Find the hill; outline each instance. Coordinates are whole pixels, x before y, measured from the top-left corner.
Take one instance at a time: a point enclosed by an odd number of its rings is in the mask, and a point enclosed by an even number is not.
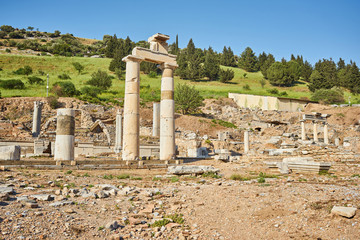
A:
[[[66,57],[58,56],[36,56],[5,54],[0,54],[0,66],[2,69],[0,76],[0,80],[11,79],[20,79],[25,83],[26,89],[17,89],[11,90],[1,89],[2,96],[7,97],[20,96],[25,97],[46,96],[46,85],[30,85],[27,81],[28,76],[22,75],[16,75],[12,72],[28,64],[33,70],[33,75],[41,78],[45,80],[47,76],[42,76],[41,73],[49,74],[49,78],[50,86],[57,81],[62,81],[58,77],[60,74],[67,73],[78,90],[86,85],[86,81],[91,78],[91,74],[99,69],[105,71],[114,76],[112,87],[106,92],[100,95],[100,98],[104,100],[111,98],[122,98],[124,93],[124,81],[118,80],[113,73],[107,70],[111,60],[107,58]],[[262,95],[272,95],[267,90],[275,88],[268,83],[262,88],[260,81],[263,77],[261,72],[249,73],[241,69],[222,66],[223,69],[230,68],[236,73],[234,79],[228,83],[223,83],[216,81],[199,80],[195,81],[182,80],[175,76],[175,83],[187,83],[195,86],[200,91],[204,98],[209,98],[226,97],[228,92],[232,92]],[[149,91],[156,95],[160,92],[160,74],[155,78],[151,78],[145,74],[141,74],[141,86],[146,90],[142,90],[142,98],[146,99],[146,94],[150,94]],[[296,98],[307,97],[311,97],[305,82],[299,82],[294,87],[275,87],[281,92],[287,91],[286,97]],[[79,75],[71,63],[78,62],[84,66],[84,71]],[[249,85],[249,89],[244,88],[245,85]],[[244,78],[244,73],[248,74]]]

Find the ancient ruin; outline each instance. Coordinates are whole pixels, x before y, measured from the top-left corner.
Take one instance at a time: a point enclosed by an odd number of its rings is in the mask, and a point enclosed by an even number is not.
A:
[[[140,61],[146,61],[159,64],[163,72],[161,82],[160,126],[160,160],[169,160],[175,158],[175,128],[174,115],[175,111],[174,96],[174,87],[173,70],[177,67],[175,55],[168,54],[168,45],[166,41],[169,39],[169,36],[161,34],[155,34],[147,40],[150,44],[150,49],[135,47],[130,55],[123,59],[126,63],[125,97],[124,100],[124,126],[122,160],[136,160],[140,158],[139,151],[140,146],[139,141],[139,115],[140,101],[139,97],[140,83]]]

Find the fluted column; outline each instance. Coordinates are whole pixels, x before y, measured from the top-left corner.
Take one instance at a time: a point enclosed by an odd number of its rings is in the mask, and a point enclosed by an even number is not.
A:
[[[32,132],[32,136],[37,138],[40,133],[41,125],[41,114],[43,103],[39,101],[34,101],[33,121]]]
[[[144,59],[131,55],[130,55],[122,59],[126,64],[125,94],[124,99],[124,116],[123,141],[122,160],[135,160],[139,159],[139,121],[140,97],[139,99],[140,77],[140,62]]]
[[[175,122],[174,115],[175,111],[174,94],[174,86],[173,71],[177,66],[172,65],[165,63],[162,66],[163,71],[161,83],[161,93],[160,116],[160,160],[169,160],[175,157]]]
[[[75,131],[75,111],[72,109],[65,108],[57,110],[57,125],[56,132],[55,147],[54,160],[74,160],[74,147],[75,139],[74,135]]]
[[[116,116],[116,122],[115,139],[115,145],[114,149],[115,153],[120,153],[122,148],[122,115],[120,111],[118,109]]]
[[[160,104],[161,103],[155,102],[153,104],[153,123],[152,136],[155,137],[159,137],[160,135]]]

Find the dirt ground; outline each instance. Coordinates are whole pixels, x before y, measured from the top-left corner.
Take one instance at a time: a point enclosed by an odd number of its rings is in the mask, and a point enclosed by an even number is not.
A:
[[[221,178],[210,176],[168,176],[165,169],[143,170],[101,170],[83,171],[33,170],[19,169],[0,173],[1,187],[12,186],[16,193],[7,200],[2,200],[0,208],[0,231],[2,239],[219,239],[360,239],[360,214],[359,209],[354,217],[349,219],[329,213],[333,206],[347,206],[360,207],[360,175],[360,163],[345,164],[339,163],[332,167],[329,174],[298,174],[282,175],[269,172],[263,163],[257,162],[225,163],[213,160],[194,162],[192,165],[211,165],[219,169]],[[94,198],[76,194],[76,190],[88,189],[102,195],[96,190],[98,184],[110,184],[119,188],[117,194],[106,197]],[[36,200],[38,208],[30,208],[21,197],[26,196],[31,200],[34,194],[49,194],[55,198],[49,201]],[[176,214],[184,221],[171,221],[163,227],[153,225],[156,221],[170,218]],[[49,205],[57,201],[67,202],[68,205],[54,207]],[[108,225],[115,220],[121,227],[111,230]],[[264,178],[265,182],[259,180],[260,172],[265,172]],[[247,179],[233,180],[234,176],[241,176]]]

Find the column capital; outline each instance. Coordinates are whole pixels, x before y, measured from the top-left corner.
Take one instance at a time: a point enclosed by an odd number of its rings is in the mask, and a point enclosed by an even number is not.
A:
[[[164,69],[170,69],[174,70],[179,66],[176,64],[168,63],[164,62],[166,63],[161,64],[161,68]]]
[[[145,60],[145,58],[133,55],[129,55],[125,57],[121,60],[125,62],[131,61],[136,62],[141,62]]]

